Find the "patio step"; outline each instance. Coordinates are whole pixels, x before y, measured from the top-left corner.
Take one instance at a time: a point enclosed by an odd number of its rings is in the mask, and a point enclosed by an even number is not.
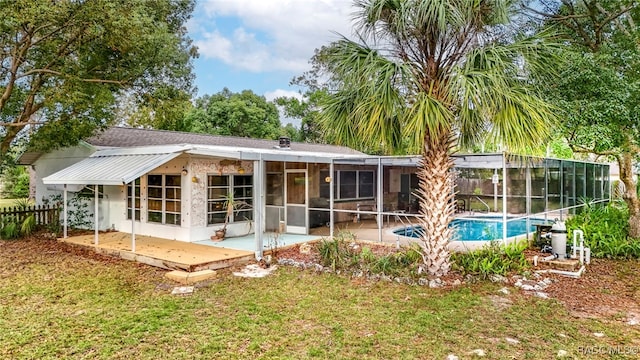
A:
[[[216,271],[207,269],[193,272],[189,272],[178,270],[174,270],[169,272],[165,274],[165,277],[177,282],[188,285],[213,278],[217,275]]]

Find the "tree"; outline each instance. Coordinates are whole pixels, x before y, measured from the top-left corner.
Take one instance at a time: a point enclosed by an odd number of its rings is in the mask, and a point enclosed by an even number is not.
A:
[[[546,139],[553,120],[552,109],[529,87],[531,69],[552,68],[545,63],[544,44],[539,38],[511,37],[508,27],[515,8],[514,1],[431,1],[409,0],[356,0],[357,42],[344,38],[329,45],[326,69],[339,86],[322,109],[323,128],[346,145],[364,143],[371,148],[380,147],[386,154],[407,150],[421,152],[422,158],[418,168],[421,223],[424,229],[421,244],[425,270],[434,277],[446,274],[451,267],[447,246],[452,234],[449,224],[454,212],[454,182],[452,174],[453,162],[451,155],[457,147],[469,147],[489,135],[513,152],[541,143]]]
[[[567,41],[567,46],[562,49],[565,62],[560,63],[561,75],[545,92],[555,101],[563,119],[563,131],[573,151],[608,157],[616,160],[620,169],[620,177],[625,186],[623,197],[628,206],[630,215],[630,236],[640,239],[640,201],[637,194],[637,184],[633,177],[633,165],[639,160],[640,148],[640,30],[637,25],[640,20],[640,11],[637,1],[627,0],[607,0],[555,1],[542,1],[543,7],[528,8],[532,17],[544,21],[544,25],[559,27]]]
[[[42,150],[75,144],[79,140],[111,124],[114,120],[116,97],[126,92],[136,94],[138,100],[144,100],[144,94],[153,94],[160,89],[168,87],[191,91],[191,59],[197,54],[187,38],[185,24],[194,8],[193,0],[159,0],[155,1],[101,0],[74,1],[2,0],[0,23],[0,155],[3,161],[16,138],[28,137],[32,149]]]
[[[267,102],[263,96],[258,96],[250,90],[245,90],[240,93],[234,93],[226,88],[217,94],[204,96],[196,99],[194,108],[186,115],[186,121],[192,125],[192,131],[211,134],[270,139],[276,139],[280,133],[280,126],[278,110],[274,104]]]
[[[193,125],[188,121],[187,116],[192,107],[191,98],[191,94],[187,91],[169,86],[163,86],[157,88],[153,93],[139,94],[133,94],[130,96],[120,96],[119,103],[118,119],[120,119],[127,125],[133,127],[141,127],[154,129],[189,132]]]

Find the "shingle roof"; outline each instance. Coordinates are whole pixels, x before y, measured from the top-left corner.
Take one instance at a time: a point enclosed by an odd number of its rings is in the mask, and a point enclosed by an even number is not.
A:
[[[87,143],[97,147],[127,147],[160,145],[179,144],[210,145],[251,148],[256,149],[273,149],[278,147],[278,140],[269,140],[227,136],[220,136],[204,134],[171,131],[143,129],[120,127],[112,127],[97,135],[86,140]],[[331,153],[349,155],[364,155],[364,154],[350,148],[332,145],[292,142],[291,141],[290,150],[297,151]]]

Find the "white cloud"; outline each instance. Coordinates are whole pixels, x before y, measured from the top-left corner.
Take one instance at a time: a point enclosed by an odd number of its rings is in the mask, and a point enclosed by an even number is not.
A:
[[[286,90],[281,89],[277,89],[273,91],[264,92],[266,93],[264,95],[267,101],[271,101],[275,99],[275,98],[284,97],[291,97],[296,98],[300,100],[303,98],[302,94],[296,91]]]
[[[338,38],[334,31],[346,35],[351,35],[351,14],[353,10],[351,0],[209,0],[201,3],[201,12],[196,9],[195,20],[189,23],[189,29],[196,40],[201,56],[220,60],[227,64],[243,70],[259,72],[284,70],[296,73],[301,73],[309,68],[308,62],[315,49]],[[239,25],[232,29],[224,28],[220,25],[230,18],[237,18]]]

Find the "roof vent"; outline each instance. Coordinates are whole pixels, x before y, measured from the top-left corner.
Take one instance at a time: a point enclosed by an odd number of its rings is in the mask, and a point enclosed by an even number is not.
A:
[[[289,137],[282,136],[280,137],[279,138],[279,148],[282,149],[290,149],[291,141]]]

